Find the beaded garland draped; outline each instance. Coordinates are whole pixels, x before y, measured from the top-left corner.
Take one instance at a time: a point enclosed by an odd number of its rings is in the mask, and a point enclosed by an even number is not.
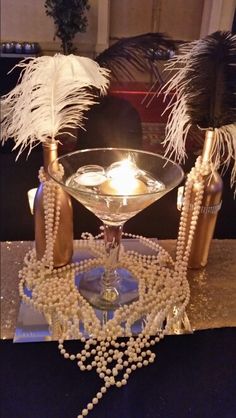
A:
[[[187,265],[194,233],[201,205],[204,184],[203,179],[207,166],[199,156],[187,179],[176,248],[176,257],[175,262],[170,256],[160,245],[144,237],[136,236],[143,244],[155,251],[155,255],[143,255],[133,251],[122,252],[120,259],[120,266],[127,268],[138,279],[139,293],[139,299],[129,305],[124,305],[116,310],[112,319],[101,323],[91,306],[80,294],[75,284],[75,274],[103,264],[105,255],[101,233],[96,238],[87,233],[83,234],[80,246],[90,246],[96,257],[55,269],[52,263],[46,266],[43,260],[37,262],[35,250],[31,250],[25,257],[23,269],[19,272],[19,290],[22,300],[34,307],[53,321],[54,331],[53,337],[58,339],[58,348],[63,358],[76,361],[80,371],[90,371],[95,369],[102,382],[100,389],[76,418],[86,417],[111,386],[121,387],[126,385],[131,374],[137,369],[154,362],[155,356],[151,348],[172,330],[182,322],[185,327],[185,331],[191,331],[190,325],[185,317],[185,310],[190,298],[190,293],[187,277]],[[78,339],[84,344],[84,348],[78,353],[68,353],[63,342],[68,339]],[[190,200],[195,180],[199,182],[199,189],[195,196],[190,226],[186,235],[186,225]],[[132,325],[139,319],[143,320],[143,328],[138,335],[133,335]],[[54,221],[51,217],[47,219],[49,230]],[[26,287],[32,291],[32,297],[27,296],[25,292]],[[81,323],[88,337],[80,329]],[[51,255],[49,244],[48,255],[50,259]],[[124,336],[128,338],[124,341],[119,339]],[[131,233],[123,236],[134,237]],[[56,210],[55,217],[59,215]]]

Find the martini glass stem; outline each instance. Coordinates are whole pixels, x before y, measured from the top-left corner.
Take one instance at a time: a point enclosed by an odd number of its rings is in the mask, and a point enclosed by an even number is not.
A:
[[[105,251],[107,255],[105,265],[105,271],[102,278],[102,283],[103,293],[105,296],[104,289],[115,289],[118,280],[118,276],[116,270],[119,258],[120,247],[123,227],[123,224],[115,225],[111,225],[104,223],[104,233]]]

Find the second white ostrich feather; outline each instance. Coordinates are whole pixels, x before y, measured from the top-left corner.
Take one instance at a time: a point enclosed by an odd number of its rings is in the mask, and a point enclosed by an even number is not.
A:
[[[228,32],[218,31],[206,37],[182,46],[178,55],[168,62],[165,68],[172,76],[163,88],[166,95],[171,94],[172,100],[166,109],[170,110],[166,130],[166,136],[164,143],[166,150],[166,155],[173,157],[179,162],[183,161],[186,156],[186,142],[189,129],[192,125],[206,131],[210,130],[214,131],[215,136],[210,158],[214,169],[218,169],[220,165],[227,170],[232,161],[231,180],[231,185],[236,187],[236,36]]]

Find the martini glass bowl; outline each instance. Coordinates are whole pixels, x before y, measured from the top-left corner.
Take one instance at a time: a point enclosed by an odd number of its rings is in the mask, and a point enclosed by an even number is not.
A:
[[[183,178],[183,171],[176,163],[160,155],[149,152],[131,149],[113,148],[97,148],[77,151],[58,158],[50,164],[48,170],[51,177],[73,197],[82,204],[102,221],[104,228],[104,265],[99,268],[94,268],[83,274],[79,281],[79,291],[94,307],[104,310],[114,310],[123,304],[129,303],[138,298],[138,280],[127,270],[118,267],[119,255],[123,226],[126,221],[163,196],[180,183]]]

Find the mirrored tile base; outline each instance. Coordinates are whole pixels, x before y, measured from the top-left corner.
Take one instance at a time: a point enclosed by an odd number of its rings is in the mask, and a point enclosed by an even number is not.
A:
[[[59,338],[58,333],[58,324],[54,318],[45,318],[45,316],[37,311],[32,307],[21,302],[15,330],[14,341],[18,343],[23,342],[34,342],[56,340]],[[137,284],[134,283],[134,279],[130,276],[129,272],[123,269],[119,269],[118,273],[122,274],[125,278],[125,284],[127,292],[127,300],[121,301],[126,304],[130,299],[131,294],[132,296],[132,301],[138,298],[137,288]],[[144,254],[154,254],[153,250],[141,244],[139,240],[133,239],[124,239],[122,242],[123,250],[134,250]],[[101,309],[96,309],[96,300],[94,303],[94,310],[101,323],[104,323],[113,317],[114,311],[109,309],[109,304]],[[141,319],[134,324],[132,328],[132,333],[135,335],[141,331],[143,326],[143,320]],[[91,258],[91,254],[88,250],[84,250],[79,253],[81,254],[76,254],[76,261],[84,259],[90,256]],[[84,274],[75,275],[75,282],[78,288],[80,288],[80,281],[84,279]],[[84,285],[83,292],[91,292],[88,279],[88,284],[87,291]],[[101,271],[97,267],[97,274],[100,275]],[[85,334],[83,328],[79,329],[81,331]],[[82,296],[86,297],[86,293]]]
[[[31,307],[22,302],[20,308],[18,317],[16,327],[13,343],[38,342],[58,340],[59,336],[57,333],[57,323],[52,322],[49,317],[47,321],[43,314],[41,314],[35,310]],[[95,309],[96,316],[100,319],[101,323],[105,324],[108,320],[112,318],[114,311],[109,311]],[[132,334],[137,335],[141,332],[144,322],[145,321],[141,319],[132,325]],[[85,332],[82,325],[80,330],[87,339],[88,336]]]

